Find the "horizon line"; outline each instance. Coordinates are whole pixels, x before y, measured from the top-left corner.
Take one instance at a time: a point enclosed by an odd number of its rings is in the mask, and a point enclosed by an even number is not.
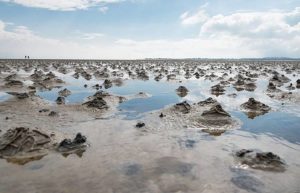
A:
[[[101,59],[89,58],[91,59],[83,58],[28,58],[30,59],[26,58],[0,58],[0,60],[69,60],[96,61],[120,61],[125,60],[123,61],[140,60],[300,60],[300,58],[286,57],[258,57],[234,58],[191,58],[161,58],[157,57],[159,58],[143,58],[129,59],[131,58],[123,59]]]

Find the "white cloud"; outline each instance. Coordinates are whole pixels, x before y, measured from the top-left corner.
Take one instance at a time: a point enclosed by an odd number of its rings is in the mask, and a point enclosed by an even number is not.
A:
[[[42,8],[52,10],[67,11],[80,10],[99,5],[102,5],[108,3],[114,3],[123,1],[125,0],[0,0],[0,1],[12,3],[17,4],[28,7]]]
[[[101,59],[130,59],[162,57],[176,58],[197,57],[234,57],[238,51],[241,56],[248,56],[257,55],[258,53],[251,50],[240,50],[240,43],[236,39],[231,37],[219,39],[201,39],[197,38],[193,39],[185,39],[176,41],[166,40],[159,40],[137,41],[129,39],[119,39],[112,42],[107,42],[104,37],[97,41],[71,41],[46,38],[40,36],[34,33],[27,28],[22,26],[16,26],[11,30],[7,30],[4,23],[0,21],[0,58],[23,58],[24,55],[28,55],[32,58],[83,58],[88,59],[92,58]]]
[[[288,39],[300,36],[300,7],[296,7],[293,11],[288,11],[286,12],[278,10],[277,11],[255,12],[246,11],[242,12],[238,12],[228,15],[220,15],[222,14],[209,17],[204,8],[208,5],[206,5],[201,7],[199,11],[193,14],[188,11],[183,13],[180,18],[182,25],[188,26],[195,25],[199,25],[200,31],[200,35],[205,36],[218,36],[224,34],[257,39],[262,38],[281,38]]]
[[[289,57],[300,57],[300,8],[296,8],[289,12],[278,11],[260,12],[241,12],[228,15],[219,15],[208,17],[206,21],[199,25],[200,35],[194,38],[178,40],[151,40],[137,41],[134,39],[129,39],[113,38],[109,36],[104,36],[100,33],[80,33],[80,38],[69,40],[61,40],[41,37],[33,32],[25,26],[18,26],[10,25],[7,30],[7,23],[0,21],[0,58],[23,58],[24,55],[29,55],[33,58],[64,58],[127,59],[150,58],[192,58],[196,57],[211,58],[229,58],[282,56]]]
[[[207,3],[203,4],[196,13],[192,13],[189,11],[184,12],[180,17],[181,23],[182,25],[186,26],[190,26],[205,22],[209,17],[205,10],[209,5],[208,1]]]
[[[103,37],[104,35],[105,34],[97,33],[83,33],[81,37],[79,37],[85,40],[92,40]]]
[[[4,31],[5,25],[5,23],[4,22],[0,20],[0,32],[3,31]]]
[[[199,11],[193,14],[192,14],[189,12],[188,11],[183,13],[180,17],[181,21],[181,24],[185,26],[189,26],[205,22],[208,18],[207,14],[206,14],[205,10],[201,9]]]
[[[215,35],[225,34],[256,39],[263,38],[267,39],[274,38],[290,39],[296,37],[300,35],[300,9],[296,8],[293,12],[281,12],[277,11],[263,12],[247,12],[235,13],[227,16],[221,15],[217,15],[210,18],[201,26],[201,35]]]
[[[99,11],[104,14],[108,11],[109,8],[106,6],[102,7],[101,8],[100,6]]]
[[[300,6],[291,11],[282,11],[250,12],[239,12],[228,15],[217,15],[209,17],[205,14],[205,10],[201,10],[195,15],[188,17],[188,12],[183,13],[180,17],[183,24],[189,24],[193,25],[198,23],[200,31],[198,39],[220,39],[220,44],[227,38],[231,38],[241,45],[240,50],[237,50],[236,55],[237,57],[241,57],[240,51],[249,50],[253,50],[256,54],[250,57],[280,56],[299,57],[300,55]],[[197,18],[203,18],[202,20]]]
[[[260,56],[259,50],[247,49],[240,49],[243,45],[239,39],[234,37],[226,36],[228,37],[214,38],[196,38],[179,40],[175,41],[169,40],[159,40],[137,41],[126,39],[119,40],[115,43],[124,48],[124,50],[129,51],[132,58],[140,58],[141,56],[144,58],[200,58],[198,57],[207,58],[226,58],[245,57]]]

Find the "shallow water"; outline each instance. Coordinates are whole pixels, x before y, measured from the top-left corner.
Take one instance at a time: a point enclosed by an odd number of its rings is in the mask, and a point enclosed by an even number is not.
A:
[[[213,96],[210,92],[210,87],[220,82],[196,78],[186,79],[182,76],[177,80],[167,81],[165,78],[158,82],[154,80],[154,76],[150,76],[150,80],[125,79],[121,86],[114,86],[105,90],[112,94],[124,96],[132,96],[140,92],[149,93],[149,98],[134,98],[119,104],[117,113],[111,118],[103,120],[90,120],[70,126],[66,125],[62,128],[57,128],[60,132],[75,133],[80,132],[87,136],[90,146],[81,156],[73,154],[66,157],[58,153],[51,153],[39,160],[32,161],[24,165],[19,165],[0,158],[0,170],[7,175],[0,176],[0,192],[95,192],[116,193],[151,192],[155,193],[188,192],[219,192],[242,192],[280,193],[285,192],[297,193],[300,189],[298,181],[300,174],[300,104],[284,103],[268,97],[265,93],[269,78],[263,77],[258,78],[256,82],[257,87],[254,92],[244,91],[237,92],[232,86],[226,87],[225,95]],[[134,126],[139,119],[154,111],[164,108],[185,100],[194,103],[212,96],[217,99],[228,113],[241,121],[242,125],[240,129],[228,131],[219,137],[211,136],[196,128],[185,128],[181,130],[173,130],[169,128],[161,131],[140,132]],[[250,169],[238,164],[232,155],[235,151],[244,148],[274,152],[284,159],[288,166],[285,172],[277,173]],[[66,98],[68,104],[80,104],[97,91],[92,87],[96,84],[102,85],[103,80],[92,79],[88,81],[82,78],[76,79],[70,76],[74,73],[63,74],[56,72],[54,73],[67,82],[65,86],[47,91],[38,91],[37,95],[54,104],[60,90],[67,88],[73,93]],[[240,110],[240,105],[247,101],[250,96],[272,107],[272,111],[252,119]],[[190,92],[184,97],[178,96],[175,91],[180,86],[185,86]],[[0,92],[0,101],[4,102],[11,97],[4,92]],[[294,82],[300,77],[283,73]],[[238,97],[232,98],[226,94],[236,93]],[[235,73],[229,76],[235,77]],[[281,89],[285,89],[285,84]],[[88,87],[84,88],[85,83]]]
[[[224,107],[228,111],[243,122],[242,130],[255,133],[266,133],[270,134],[274,137],[282,138],[293,143],[300,143],[300,104],[295,104],[292,108],[287,104],[283,105],[278,101],[270,99],[264,92],[267,88],[268,80],[260,77],[256,82],[257,87],[254,92],[248,91],[237,91],[231,86],[227,87],[225,94],[215,97]],[[132,120],[141,118],[148,112],[155,111],[185,100],[189,102],[198,102],[212,96],[209,91],[211,86],[215,85],[219,81],[213,81],[193,78],[189,79],[182,78],[176,81],[168,81],[164,79],[158,82],[152,79],[155,77],[150,77],[150,80],[125,80],[123,85],[118,87],[116,86],[104,90],[114,94],[124,96],[133,95],[140,92],[144,92],[151,95],[147,98],[141,98],[131,99],[122,103],[118,106],[119,112],[116,114],[119,115],[124,119]],[[41,91],[37,94],[45,99],[54,103],[58,95],[58,91],[67,88],[73,93],[66,98],[68,104],[72,104],[81,103],[87,99],[87,97],[93,95],[97,90],[91,87],[98,83],[100,85],[104,82],[101,80],[93,79],[89,81],[84,80],[83,78],[75,79],[71,76],[72,73],[65,75],[58,73],[68,85],[61,88],[56,88],[49,91]],[[277,112],[271,112],[257,117],[253,119],[247,117],[244,113],[239,111],[240,104],[247,101],[249,97],[253,97],[272,107]],[[175,90],[180,86],[185,86],[190,92],[184,97],[179,97]],[[233,98],[226,95],[232,93],[238,93],[237,97]],[[287,74],[284,74],[295,81],[298,78]],[[88,84],[88,88],[83,87],[84,84]],[[286,84],[281,87],[285,88]],[[300,92],[296,90],[295,92]]]

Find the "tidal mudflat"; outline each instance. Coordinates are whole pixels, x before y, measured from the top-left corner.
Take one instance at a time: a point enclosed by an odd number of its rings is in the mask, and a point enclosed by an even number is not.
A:
[[[92,192],[115,193],[169,193],[173,192],[204,193],[252,192],[265,193],[300,192],[300,61],[238,60],[119,60],[112,61],[71,60],[0,60],[0,170],[2,174],[0,180],[0,192]]]

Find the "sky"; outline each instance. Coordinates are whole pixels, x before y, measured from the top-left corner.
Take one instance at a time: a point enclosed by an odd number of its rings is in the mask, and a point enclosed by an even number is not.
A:
[[[0,58],[22,58],[26,55],[39,59],[122,59],[165,58],[249,58],[272,57],[287,57],[300,58],[300,0],[181,0],[0,0]]]

